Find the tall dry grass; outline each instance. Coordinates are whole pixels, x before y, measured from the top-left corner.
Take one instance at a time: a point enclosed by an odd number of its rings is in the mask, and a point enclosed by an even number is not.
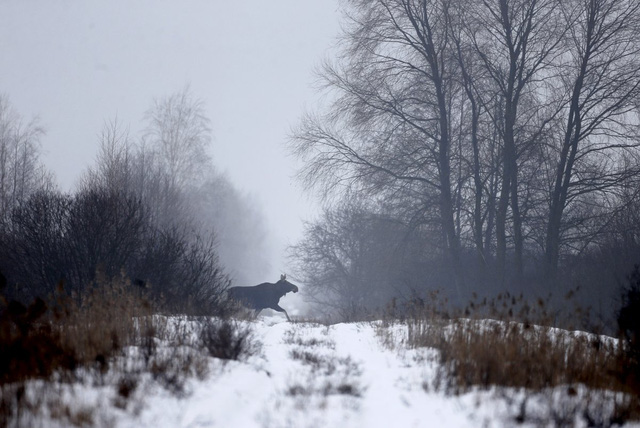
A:
[[[21,414],[38,412],[44,401],[44,397],[34,398],[27,393],[28,382],[35,379],[48,380],[54,375],[58,381],[71,382],[76,379],[77,368],[85,368],[103,373],[109,369],[109,361],[126,346],[133,344],[139,335],[139,320],[152,313],[152,305],[142,292],[133,287],[124,275],[110,280],[98,274],[96,281],[90,285],[82,296],[75,296],[65,293],[63,283],[59,284],[55,294],[46,299],[37,298],[27,306],[15,301],[8,301],[0,294],[0,427],[21,425]],[[67,405],[48,409],[52,415],[64,416],[69,423],[91,420],[89,413],[80,418],[75,414],[71,414]]]
[[[144,322],[155,310],[154,306],[141,288],[132,285],[130,280],[122,273],[120,277],[109,279],[99,275],[96,280],[80,298],[59,297],[53,315],[52,323],[59,330],[62,348],[81,365],[97,363],[102,364],[125,346],[134,345],[139,338],[153,331],[143,331],[152,327]]]
[[[605,425],[619,421],[640,419],[640,391],[638,380],[640,369],[637,360],[623,341],[607,336],[577,330],[561,329],[552,326],[556,319],[555,313],[547,309],[547,302],[539,299],[530,304],[520,297],[503,294],[494,299],[472,302],[459,314],[440,313],[441,302],[433,301],[414,306],[406,322],[408,345],[415,347],[431,347],[438,350],[440,369],[435,385],[453,393],[461,393],[477,388],[507,387],[526,390],[528,394],[546,394],[558,387],[565,388],[566,397],[576,396],[579,389],[612,393],[614,409],[603,419],[598,419]],[[578,309],[573,318],[582,318],[585,312]],[[591,409],[580,409],[587,416]]]
[[[65,294],[62,282],[58,287],[57,293],[46,301],[37,297],[30,305],[23,305],[17,302],[0,301],[0,385],[35,378],[47,378],[54,371],[60,369],[70,370],[89,364],[105,364],[112,355],[124,346],[132,344],[136,332],[135,319],[152,313],[152,306],[143,294],[133,289],[127,278],[123,276],[112,279],[98,278],[82,296],[72,296]]]
[[[208,372],[210,358],[225,359],[239,359],[258,351],[259,343],[253,339],[252,328],[246,323],[209,317],[175,316],[171,317],[159,315],[161,309],[148,298],[145,289],[133,283],[123,274],[115,278],[107,278],[99,273],[95,281],[86,288],[82,295],[66,294],[61,283],[56,293],[47,299],[37,299],[27,306],[14,301],[9,302],[0,295],[0,428],[27,425],[45,413],[54,418],[59,418],[61,426],[90,426],[93,418],[90,408],[75,409],[46,391],[58,389],[60,383],[91,382],[101,386],[114,387],[115,393],[114,405],[122,409],[131,408],[139,397],[140,383],[150,379],[177,396],[184,395],[186,382],[191,377],[203,378]]]

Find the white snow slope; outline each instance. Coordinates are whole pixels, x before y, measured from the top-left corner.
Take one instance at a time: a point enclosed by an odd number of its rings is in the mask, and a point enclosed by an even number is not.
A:
[[[407,349],[401,345],[403,328],[399,325],[391,329],[397,342],[393,350],[384,345],[375,325],[371,323],[356,323],[325,326],[317,324],[289,323],[277,317],[267,318],[262,317],[253,323],[255,338],[261,342],[260,352],[242,361],[223,362],[210,357],[208,374],[202,379],[193,378],[188,381],[186,393],[179,397],[152,382],[138,388],[125,406],[114,406],[116,394],[113,387],[77,386],[66,393],[74,408],[93,408],[93,426],[175,428],[330,427],[392,428],[397,427],[467,427],[556,426],[548,416],[559,409],[568,412],[572,406],[581,406],[579,400],[552,409],[555,392],[527,398],[527,413],[534,415],[522,424],[516,423],[516,416],[522,407],[524,392],[504,389],[471,392],[460,395],[448,394],[438,387],[436,351],[429,349]],[[66,423],[40,419],[31,426],[66,426]],[[569,426],[587,426],[586,422],[577,417],[569,420]]]

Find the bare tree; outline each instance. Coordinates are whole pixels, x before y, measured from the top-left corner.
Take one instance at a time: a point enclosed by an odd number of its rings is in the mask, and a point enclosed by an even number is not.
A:
[[[623,159],[637,158],[639,141],[637,113],[637,100],[640,93],[640,3],[635,1],[615,0],[579,0],[568,3],[574,7],[565,9],[566,25],[571,28],[566,46],[568,60],[564,63],[562,84],[568,100],[563,111],[562,137],[555,146],[557,165],[551,191],[546,237],[545,253],[548,276],[555,278],[564,231],[569,230],[566,218],[567,209],[574,209],[585,202],[585,196],[591,199],[587,202],[603,205],[608,198],[606,194],[639,174],[637,160],[630,164]]]
[[[22,118],[12,107],[6,95],[0,95],[0,216],[7,216],[18,203],[40,188],[53,186],[53,179],[40,162],[40,138],[45,133],[37,118],[25,123]]]
[[[499,169],[497,127],[492,118],[496,116],[489,114],[490,102],[494,92],[491,88],[493,82],[483,66],[482,60],[477,56],[473,45],[470,41],[468,27],[473,19],[471,15],[474,11],[464,7],[458,7],[453,9],[450,16],[452,27],[452,55],[458,65],[459,70],[458,77],[461,89],[458,108],[459,114],[457,140],[467,148],[461,150],[459,166],[466,169],[470,178],[459,175],[459,185],[468,187],[467,191],[461,190],[469,194],[463,202],[462,210],[470,213],[469,221],[473,243],[477,253],[479,264],[484,272],[488,266],[491,256],[491,249],[494,222],[497,175]]]
[[[128,129],[124,129],[117,119],[105,123],[99,137],[99,148],[94,167],[90,167],[82,176],[80,182],[80,188],[89,189],[107,189],[112,192],[121,192],[128,195],[134,192],[134,173],[136,166],[134,166],[136,153],[135,146],[129,135]]]
[[[550,90],[544,84],[545,74],[550,73],[549,66],[560,54],[559,47],[566,29],[559,17],[560,3],[555,0],[484,0],[480,2],[468,2],[464,4],[472,10],[474,21],[469,23],[469,38],[489,75],[493,81],[496,92],[493,99],[500,107],[494,119],[499,126],[502,142],[502,170],[496,217],[496,254],[499,273],[504,280],[507,246],[507,215],[509,206],[511,211],[516,273],[521,276],[523,269],[523,248],[524,242],[519,190],[519,158],[526,149],[523,145],[535,141],[536,136],[553,117],[554,109],[550,115],[541,119],[528,133],[524,124],[537,116],[530,111],[521,111],[522,101],[526,96],[534,98],[542,92]]]
[[[160,99],[155,100],[151,109],[146,112],[147,127],[144,139],[147,146],[155,152],[161,169],[165,171],[169,180],[168,184],[171,188],[182,189],[200,179],[210,165],[210,159],[207,151],[211,141],[210,121],[205,114],[203,101],[194,98],[191,94],[188,86],[181,91]]]

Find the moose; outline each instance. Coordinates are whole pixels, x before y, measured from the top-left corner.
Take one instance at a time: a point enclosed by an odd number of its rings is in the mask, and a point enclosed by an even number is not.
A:
[[[298,293],[298,287],[286,280],[286,276],[284,273],[276,283],[270,283],[266,282],[255,286],[245,287],[232,287],[228,289],[228,297],[236,301],[246,307],[255,311],[256,315],[265,308],[269,308],[279,312],[283,312],[286,316],[288,321],[290,321],[287,311],[278,305],[279,299],[289,292]]]

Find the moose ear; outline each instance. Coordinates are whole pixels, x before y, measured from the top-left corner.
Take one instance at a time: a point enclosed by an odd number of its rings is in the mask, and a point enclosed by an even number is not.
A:
[[[286,274],[281,274],[280,280],[282,281],[286,280]]]

